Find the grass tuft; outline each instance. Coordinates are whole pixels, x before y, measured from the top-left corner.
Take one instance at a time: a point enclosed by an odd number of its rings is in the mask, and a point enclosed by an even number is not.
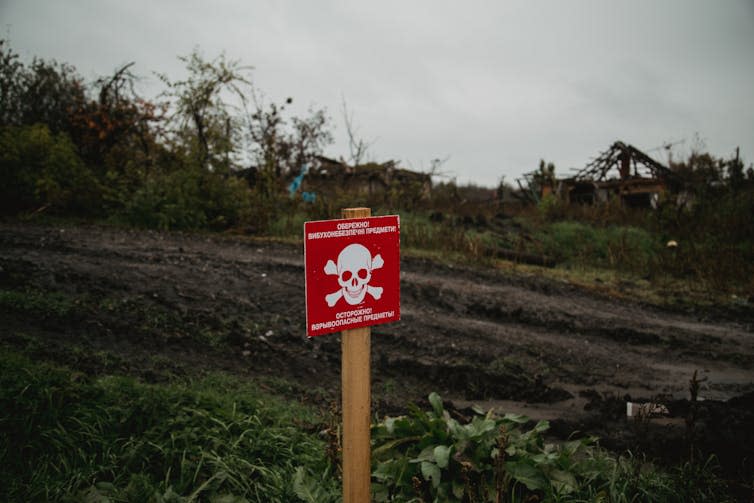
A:
[[[319,419],[312,411],[296,404],[287,404],[258,392],[254,385],[218,373],[186,384],[147,385],[130,378],[114,376],[88,380],[68,369],[35,363],[13,352],[4,352],[0,362],[0,501],[210,501],[298,501],[290,481],[299,466],[311,473],[325,473],[328,469],[323,442],[311,432]],[[328,479],[324,491],[337,492],[337,481]]]

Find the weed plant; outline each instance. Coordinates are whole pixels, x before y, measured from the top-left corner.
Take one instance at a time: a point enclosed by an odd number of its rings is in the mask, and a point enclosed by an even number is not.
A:
[[[476,260],[486,256],[490,243],[490,236],[467,229],[461,226],[449,223],[433,222],[426,216],[420,213],[409,213],[401,213],[401,245],[410,249],[433,250],[441,250],[445,253],[459,253],[469,258]]]
[[[650,464],[628,456],[616,457],[599,448],[594,437],[573,440],[559,444],[546,443],[544,437],[549,427],[547,420],[533,424],[525,416],[510,414],[499,417],[479,411],[465,424],[452,417],[436,393],[428,396],[432,409],[426,413],[414,406],[408,416],[387,419],[373,426],[373,498],[380,502],[508,502],[541,501],[568,502],[598,501],[613,502],[655,502],[726,501],[726,486],[715,476],[713,460],[701,465],[689,464],[668,473]]]
[[[323,503],[339,501],[340,485],[332,459],[328,459],[326,442],[313,432],[322,429],[322,419],[309,409],[260,394],[252,384],[219,374],[184,383],[147,385],[130,378],[112,376],[93,379],[67,369],[33,362],[20,355],[4,350],[0,359],[0,501],[135,501],[174,502],[205,501],[304,502]],[[387,419],[373,426],[373,500],[387,502],[609,501],[636,502],[727,501],[726,487],[717,476],[713,459],[664,471],[631,456],[616,457],[601,449],[593,437],[556,444],[545,442],[548,422],[531,423],[525,416],[510,414],[500,417],[479,411],[467,422],[452,418],[437,393],[429,396],[431,411],[425,412],[412,405],[408,416]]]
[[[646,273],[658,258],[662,250],[659,240],[644,229],[628,226],[620,226],[598,227],[575,221],[562,221],[547,224],[536,232],[536,241],[540,244],[542,253],[555,258],[560,263],[582,266],[596,266],[633,272]]]
[[[297,491],[304,494],[303,476],[320,478],[321,493],[337,494],[337,481],[329,476],[324,443],[312,433],[318,420],[310,410],[259,394],[253,385],[218,374],[185,384],[147,385],[129,378],[111,376],[91,380],[70,370],[37,363],[5,350],[0,360],[0,500],[9,502],[48,501],[234,501],[277,502],[298,501]],[[299,483],[293,484],[297,472]]]

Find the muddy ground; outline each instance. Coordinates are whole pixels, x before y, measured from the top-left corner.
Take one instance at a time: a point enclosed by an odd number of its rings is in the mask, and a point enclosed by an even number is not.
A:
[[[422,402],[430,391],[437,391],[462,414],[471,404],[524,413],[535,419],[551,419],[553,435],[563,438],[575,432],[600,435],[602,445],[618,450],[628,449],[672,462],[685,460],[691,443],[705,455],[714,452],[731,478],[751,481],[754,456],[754,308],[671,311],[622,299],[608,298],[562,283],[470,266],[451,266],[404,256],[401,267],[401,322],[373,327],[373,409],[377,415],[403,413],[408,403]],[[93,226],[39,226],[7,221],[0,224],[0,290],[24,292],[39,302],[0,311],[1,342],[36,357],[61,362],[90,374],[120,372],[155,381],[220,370],[256,378],[263,388],[325,407],[339,397],[340,334],[307,339],[305,334],[302,248],[240,236],[122,230]],[[648,421],[628,421],[625,416],[627,401],[660,401],[668,406],[669,417]],[[689,403],[689,381],[696,370],[701,381],[698,404]]]

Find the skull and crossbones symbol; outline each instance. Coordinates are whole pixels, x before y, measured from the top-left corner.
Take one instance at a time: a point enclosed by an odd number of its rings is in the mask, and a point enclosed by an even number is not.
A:
[[[372,296],[375,300],[379,300],[384,288],[370,285],[373,270],[381,268],[384,264],[382,257],[378,254],[372,258],[371,252],[363,245],[354,243],[347,246],[340,252],[337,258],[337,264],[332,260],[328,260],[324,270],[327,275],[338,275],[338,284],[342,288],[324,297],[329,307],[333,307],[342,297],[349,305],[358,305],[363,301],[367,293]]]

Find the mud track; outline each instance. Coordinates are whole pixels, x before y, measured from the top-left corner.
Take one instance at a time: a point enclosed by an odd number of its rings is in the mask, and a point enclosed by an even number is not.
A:
[[[473,403],[553,420],[554,432],[566,436],[575,429],[602,435],[606,444],[621,448],[643,439],[625,419],[625,400],[661,399],[675,407],[666,423],[655,427],[664,435],[675,424],[675,439],[680,439],[690,377],[696,369],[705,380],[700,393],[711,412],[725,418],[731,406],[742,408],[730,432],[734,446],[754,435],[751,412],[754,401],[754,332],[751,312],[725,318],[671,312],[621,299],[606,298],[565,284],[471,267],[451,267],[420,259],[403,258],[401,281],[402,321],[373,328],[373,392],[375,413],[398,413],[435,390],[461,410]],[[6,290],[55,292],[75,303],[64,314],[37,316],[15,310],[0,311],[1,341],[93,373],[117,370],[156,380],[218,369],[262,378],[261,383],[296,383],[282,392],[323,403],[338,398],[340,359],[339,334],[309,339],[305,336],[302,250],[296,246],[232,236],[132,231],[90,226],[68,227],[34,226],[5,221],[0,224],[0,287]],[[737,461],[751,456],[751,451],[735,452]],[[721,439],[707,436],[710,443],[720,446]]]

